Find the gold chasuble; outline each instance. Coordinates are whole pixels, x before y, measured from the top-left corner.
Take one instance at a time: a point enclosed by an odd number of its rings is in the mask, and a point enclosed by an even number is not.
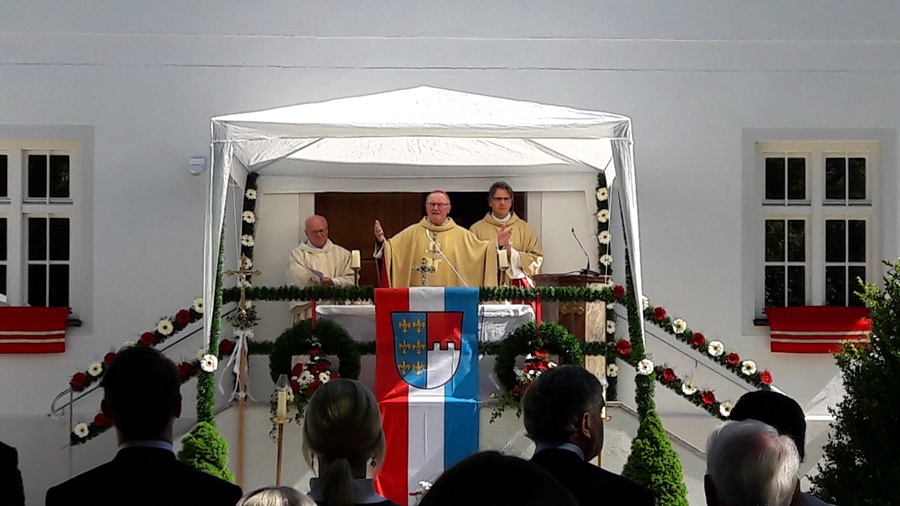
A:
[[[529,279],[540,272],[543,256],[540,243],[533,229],[523,220],[519,219],[513,212],[507,222],[497,221],[489,211],[484,218],[473,225],[470,230],[480,239],[492,242],[492,248],[497,249],[497,234],[504,224],[512,233],[508,242],[514,251],[511,256],[510,268],[505,270],[503,274],[502,284],[507,285],[511,279],[526,277]]]
[[[418,223],[410,226],[384,242],[383,254],[384,266],[388,275],[389,285],[394,288],[425,286],[468,286],[473,287],[497,285],[497,257],[493,243],[480,240],[468,230],[455,224],[449,217],[443,225],[437,226],[430,223],[426,217]]]

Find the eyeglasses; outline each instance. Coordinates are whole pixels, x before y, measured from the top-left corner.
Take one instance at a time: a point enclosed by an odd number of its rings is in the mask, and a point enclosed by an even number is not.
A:
[[[448,203],[437,203],[430,202],[426,203],[427,208],[428,207],[436,207],[441,208],[450,206],[450,204]]]
[[[492,197],[491,199],[492,201],[505,202],[511,201],[513,199],[510,197]]]

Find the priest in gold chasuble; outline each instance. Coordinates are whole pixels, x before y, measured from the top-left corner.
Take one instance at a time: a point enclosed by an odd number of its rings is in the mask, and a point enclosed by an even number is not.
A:
[[[447,216],[450,210],[449,198],[445,192],[437,191],[430,194],[426,200],[426,215],[419,223],[409,226],[390,239],[385,239],[380,223],[376,220],[374,230],[377,243],[374,257],[381,260],[379,269],[382,285],[395,288],[423,286],[497,286],[498,258],[492,242],[481,240]]]

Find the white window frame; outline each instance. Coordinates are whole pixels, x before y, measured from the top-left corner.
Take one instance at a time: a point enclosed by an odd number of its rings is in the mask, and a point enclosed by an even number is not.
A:
[[[869,281],[879,283],[883,275],[882,259],[896,258],[896,229],[881,216],[896,214],[896,131],[884,129],[842,130],[745,129],[743,137],[743,162],[742,289],[742,326],[745,335],[760,334],[766,332],[764,309],[765,219],[806,219],[806,300],[809,305],[825,305],[825,220],[831,218],[866,220],[866,273]],[[866,194],[869,205],[827,205],[824,198],[824,162],[827,155],[866,156]],[[765,205],[765,157],[771,153],[781,156],[807,156],[806,175],[806,200],[803,204]],[[886,249],[887,244],[895,245]]]
[[[7,219],[7,306],[27,306],[27,217],[60,217],[69,219],[69,269],[69,304],[73,312],[71,317],[83,320],[93,312],[93,234],[91,189],[93,184],[93,128],[88,126],[20,126],[2,125],[0,129],[0,153],[7,154],[9,198],[0,198],[0,216]],[[65,154],[69,156],[69,199],[49,199],[39,202],[26,198],[27,158],[28,153],[41,154]],[[48,259],[45,264],[59,263]]]

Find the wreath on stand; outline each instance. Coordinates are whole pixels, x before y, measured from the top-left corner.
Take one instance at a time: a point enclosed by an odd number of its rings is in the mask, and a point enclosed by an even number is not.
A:
[[[332,379],[341,378],[358,379],[361,370],[359,346],[342,327],[330,321],[320,321],[313,325],[310,320],[305,320],[284,331],[276,339],[269,354],[270,362],[270,375],[275,383],[282,374],[288,375],[289,383],[288,406],[296,408],[294,420],[299,424],[303,416],[305,407],[316,390]],[[298,355],[307,355],[307,361],[292,366],[292,358]],[[337,357],[339,364],[336,372],[327,357]],[[277,406],[276,395],[271,398],[271,411],[274,416]]]
[[[544,322],[539,326],[534,323],[528,323],[520,326],[502,342],[496,354],[495,373],[505,391],[500,394],[492,394],[492,398],[497,399],[497,405],[491,416],[491,422],[500,417],[506,408],[515,408],[517,417],[521,417],[522,409],[521,401],[528,386],[544,371],[558,365],[550,360],[550,355],[556,355],[562,364],[570,364],[583,365],[583,345],[561,325],[551,322]],[[516,361],[519,356],[525,357],[525,365],[523,369],[516,368]]]

